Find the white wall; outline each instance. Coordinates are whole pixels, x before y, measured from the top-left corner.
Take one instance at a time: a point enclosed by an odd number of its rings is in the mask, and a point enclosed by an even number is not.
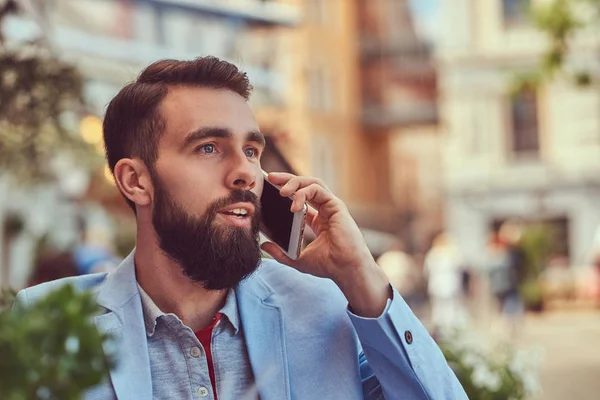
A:
[[[482,262],[490,221],[496,217],[537,217],[564,215],[570,219],[570,237],[571,263],[584,263],[594,234],[600,223],[600,140],[600,91],[596,89],[582,90],[565,81],[557,80],[538,91],[538,117],[540,133],[540,161],[521,162],[512,158],[509,149],[510,127],[509,88],[517,70],[535,65],[546,40],[530,26],[505,27],[500,0],[458,0],[441,2],[446,34],[440,44],[439,57],[440,106],[444,135],[444,181],[447,194],[446,217],[449,230],[455,234],[467,256],[475,265]],[[598,67],[597,61],[589,61],[590,48],[597,52],[600,36],[587,32],[578,36],[574,53],[567,63]],[[546,193],[543,210],[539,208],[539,193]]]

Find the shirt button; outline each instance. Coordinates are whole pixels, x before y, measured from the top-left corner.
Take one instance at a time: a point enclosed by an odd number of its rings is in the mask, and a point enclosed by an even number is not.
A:
[[[406,330],[404,334],[406,342],[409,344],[412,344],[413,340],[413,336],[411,332],[411,331]]]
[[[209,392],[207,388],[205,387],[200,387],[197,392],[200,397],[204,397],[208,396]]]
[[[192,346],[190,353],[192,356],[193,357],[197,358],[198,357],[201,355],[201,351],[199,347],[195,346],[193,348]]]

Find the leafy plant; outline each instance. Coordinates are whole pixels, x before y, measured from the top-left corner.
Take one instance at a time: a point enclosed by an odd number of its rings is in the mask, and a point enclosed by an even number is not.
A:
[[[95,301],[90,293],[76,291],[71,285],[67,285],[27,308],[17,306],[13,312],[6,308],[10,294],[1,302],[6,307],[0,313],[0,392],[3,400],[48,399],[80,399],[85,390],[100,383],[114,365],[114,355],[103,353],[103,345],[110,345],[112,338],[99,332],[91,319],[98,311]]]
[[[547,2],[541,2],[532,8],[531,15],[533,24],[548,40],[548,46],[543,53],[537,67],[533,70],[519,74],[513,83],[512,93],[517,93],[523,89],[539,86],[543,83],[552,80],[558,73],[563,73],[577,85],[586,87],[597,83],[591,73],[587,70],[565,71],[566,60],[572,47],[572,41],[577,33],[587,28],[596,26],[600,20],[600,0],[552,0]]]
[[[82,160],[93,159],[94,153],[88,145],[71,129],[67,128],[67,115],[76,115],[84,108],[83,91],[83,78],[74,66],[64,62],[38,41],[11,43],[0,35],[0,170],[9,171],[21,183],[52,179],[51,159],[68,150],[73,156]],[[0,27],[7,16],[17,11],[16,2],[9,0],[0,10]]]
[[[528,281],[537,280],[552,252],[553,245],[555,242],[555,233],[552,227],[547,224],[540,223],[526,228],[521,238],[519,246],[525,256],[524,265],[523,281]]]
[[[0,312],[1,312],[12,305],[13,304],[16,293],[13,289],[9,288],[0,288]]]
[[[527,310],[538,311],[543,311],[543,292],[542,285],[536,280],[528,280],[522,284],[519,291],[524,305]]]
[[[457,333],[457,334],[443,341],[440,346],[448,362],[460,381],[469,399],[474,400],[522,400],[538,393],[539,389],[536,374],[539,362],[537,354],[530,351],[518,350],[509,343],[500,343],[487,347],[480,344],[465,332]]]

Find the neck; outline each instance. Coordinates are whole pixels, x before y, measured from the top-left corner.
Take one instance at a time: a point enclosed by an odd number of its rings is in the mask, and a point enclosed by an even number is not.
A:
[[[140,226],[138,220],[137,243],[135,257],[135,265],[137,282],[151,298],[163,313],[174,313],[181,319],[183,323],[195,332],[210,325],[214,316],[224,305],[228,290],[215,291],[207,290],[184,275],[179,265],[163,253],[158,244],[157,238],[152,226]]]

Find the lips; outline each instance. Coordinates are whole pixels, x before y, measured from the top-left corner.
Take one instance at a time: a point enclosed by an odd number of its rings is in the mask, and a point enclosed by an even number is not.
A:
[[[255,209],[253,205],[249,203],[237,203],[224,208],[219,210],[218,213],[220,215],[229,223],[236,226],[250,226]]]
[[[236,216],[243,217],[249,214],[248,211],[248,210],[241,208],[237,208],[230,211],[223,211],[222,213]]]
[[[223,214],[232,215],[240,217],[249,217],[254,214],[255,208],[252,204],[248,203],[237,203],[224,208],[219,210],[218,212]]]

